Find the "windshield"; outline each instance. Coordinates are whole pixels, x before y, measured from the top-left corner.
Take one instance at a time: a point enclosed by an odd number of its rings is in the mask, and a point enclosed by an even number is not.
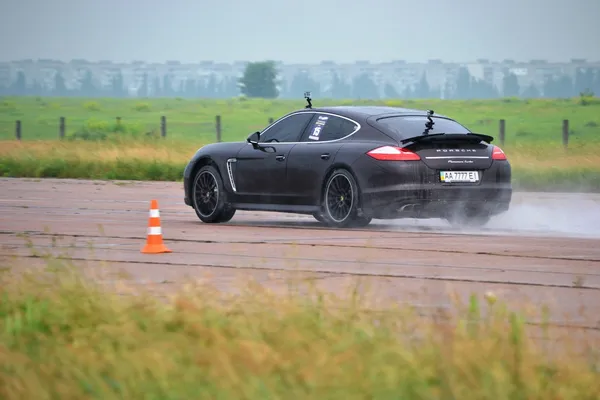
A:
[[[398,135],[400,139],[404,139],[417,136],[423,135],[426,128],[426,124],[429,119],[425,116],[395,116],[393,117],[385,117],[377,120],[377,124],[381,125],[391,131]],[[432,119],[434,123],[433,128],[427,131],[428,134],[444,133],[463,134],[470,133],[470,130],[455,121],[443,118],[434,117]]]

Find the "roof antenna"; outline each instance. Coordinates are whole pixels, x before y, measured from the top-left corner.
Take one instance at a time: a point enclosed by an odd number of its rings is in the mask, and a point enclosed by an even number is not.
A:
[[[304,93],[304,96],[308,104],[304,107],[308,109],[312,109],[312,104],[310,96],[311,96],[311,92],[308,91]]]
[[[435,123],[432,118],[431,118],[434,113],[434,111],[432,110],[427,110],[427,117],[428,121],[425,125],[426,129],[424,130],[423,135],[427,135],[432,128],[433,130],[433,127]]]

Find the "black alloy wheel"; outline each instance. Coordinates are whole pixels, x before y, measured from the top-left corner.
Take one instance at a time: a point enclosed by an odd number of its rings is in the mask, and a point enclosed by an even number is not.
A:
[[[193,202],[196,213],[200,220],[206,223],[211,223],[228,222],[234,215],[236,210],[225,202],[223,191],[223,182],[217,170],[212,165],[206,165],[200,169],[195,177],[193,187]]]
[[[358,187],[354,178],[351,173],[343,169],[339,169],[332,173],[326,183],[324,188],[323,211],[319,216],[323,219],[323,223],[333,227],[347,227],[366,226],[371,220],[371,218],[359,216],[359,202]]]
[[[348,177],[343,174],[335,174],[329,181],[326,192],[326,205],[329,216],[335,223],[343,223],[350,215],[350,213],[354,204],[354,195],[352,185]]]

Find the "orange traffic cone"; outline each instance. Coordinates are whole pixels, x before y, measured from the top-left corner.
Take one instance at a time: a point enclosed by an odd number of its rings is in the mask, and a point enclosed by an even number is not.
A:
[[[143,253],[150,254],[165,253],[169,253],[172,251],[163,244],[161,224],[160,223],[160,215],[157,200],[152,200],[149,213],[149,221],[147,233],[147,243],[141,251]]]

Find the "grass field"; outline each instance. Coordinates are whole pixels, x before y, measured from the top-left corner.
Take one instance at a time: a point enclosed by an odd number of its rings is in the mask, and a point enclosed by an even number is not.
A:
[[[154,140],[137,140],[135,141],[83,142],[36,141],[28,142],[8,141],[0,142],[0,176],[13,177],[41,177],[138,180],[163,180],[178,181],[182,179],[183,170],[187,162],[197,149],[196,145],[183,141],[171,140],[166,143]],[[550,144],[540,144],[536,146],[520,145],[503,147],[513,166],[513,184],[516,189],[532,190],[600,191],[600,146],[585,147],[578,145],[566,151],[561,147]]]
[[[305,104],[302,98],[297,101],[280,100],[204,99],[197,100],[179,99],[98,99],[22,97],[0,99],[0,139],[15,139],[15,120],[22,120],[23,139],[58,139],[59,120],[61,116],[66,118],[67,135],[87,130],[103,130],[114,128],[118,116],[127,130],[137,133],[159,132],[160,126],[160,117],[164,115],[167,119],[168,138],[183,139],[193,144],[208,143],[215,141],[215,115],[222,115],[222,137],[225,141],[245,139],[249,133],[266,126],[270,117],[276,118],[295,109],[303,108]],[[463,101],[427,100],[409,100],[363,101],[349,100],[337,101],[316,99],[312,102],[315,106],[341,104],[378,104],[423,109],[430,109],[457,119],[475,131],[492,135],[497,137],[499,120],[506,119],[506,144],[539,142],[560,144],[563,118],[570,120],[571,142],[590,141],[600,142],[600,101],[584,106],[579,98],[569,99],[544,99],[530,100],[508,99]]]
[[[199,147],[215,141],[215,115],[222,115],[222,140],[243,140],[249,133],[265,126],[270,117],[276,118],[287,112],[304,106],[303,101],[229,99],[223,100],[34,98],[0,98],[0,175],[18,177],[52,177],[118,179],[181,180],[184,165]],[[600,103],[576,98],[560,100],[529,100],[507,99],[479,101],[347,101],[315,100],[315,105],[346,104],[381,104],[419,108],[430,108],[458,119],[473,130],[497,136],[499,119],[506,119],[506,142],[503,146],[513,165],[515,187],[520,189],[600,191]],[[107,137],[96,143],[88,140],[58,142],[58,125],[60,116],[66,117],[67,137]],[[562,148],[562,119],[570,120],[570,141],[568,150]],[[22,142],[14,141],[14,122],[17,118],[22,121]],[[161,115],[167,116],[167,139],[158,138]],[[117,125],[116,117],[122,118]]]
[[[392,306],[369,311],[367,297],[356,296],[357,286],[349,285],[347,295],[336,298],[305,285],[301,295],[299,282],[291,282],[287,293],[277,294],[246,280],[238,295],[226,295],[204,285],[191,285],[165,302],[137,290],[137,296],[119,296],[109,289],[93,285],[59,261],[51,258],[45,271],[13,272],[5,264],[0,279],[0,397],[7,400],[66,398],[89,399],[182,399],[186,398],[255,399],[470,399],[485,400],[532,399],[593,400],[600,392],[598,344],[592,337],[548,342],[554,352],[546,353],[540,340],[533,341],[532,334],[551,331],[526,324],[528,317],[545,315],[543,311],[514,312],[492,296],[471,299],[470,304],[455,304],[456,317],[436,320],[418,316],[413,310]],[[120,292],[127,292],[124,282]]]

